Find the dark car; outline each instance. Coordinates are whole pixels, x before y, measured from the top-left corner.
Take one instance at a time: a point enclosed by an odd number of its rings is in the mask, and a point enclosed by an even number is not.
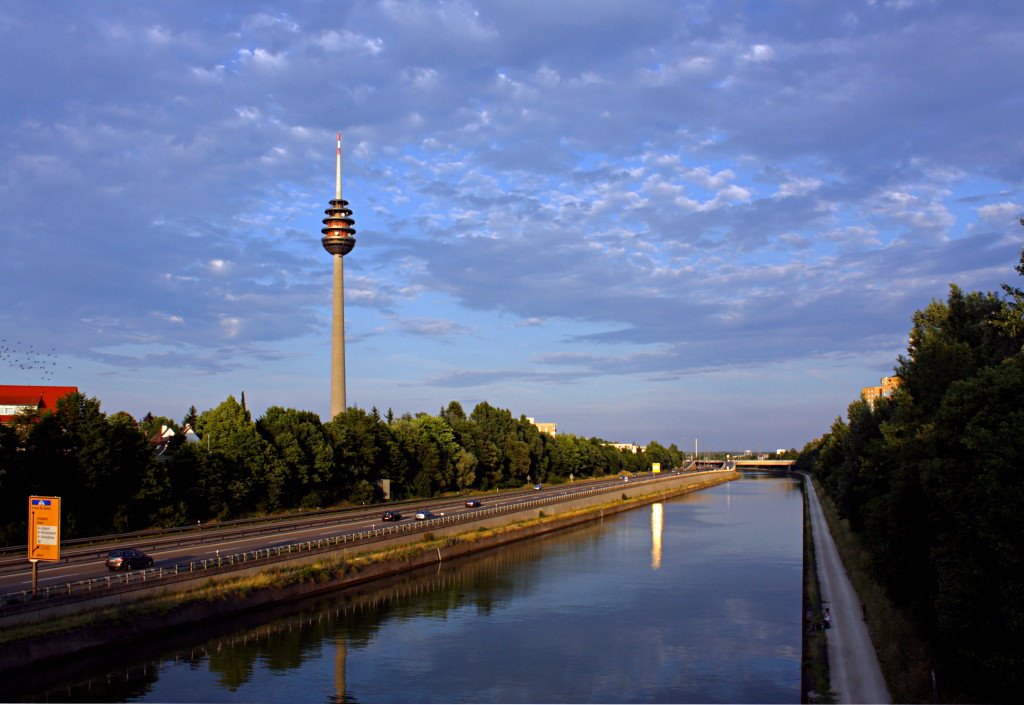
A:
[[[415,519],[419,520],[423,520],[432,519],[436,517],[430,510],[422,509],[415,512]]]
[[[470,499],[465,501],[464,505],[467,507],[482,507],[480,500],[474,499]]]
[[[153,558],[136,549],[127,548],[125,549],[117,549],[110,551],[105,562],[106,567],[112,571],[124,570],[129,571],[140,568],[144,569],[153,566]]]
[[[392,521],[396,522],[402,520],[402,515],[397,511],[392,511],[388,510],[390,511],[385,511],[382,515],[382,521]]]

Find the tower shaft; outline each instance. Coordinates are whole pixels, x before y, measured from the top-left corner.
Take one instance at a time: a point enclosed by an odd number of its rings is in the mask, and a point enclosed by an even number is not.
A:
[[[332,340],[331,376],[331,419],[346,410],[345,338],[344,291],[344,273],[343,256],[335,253],[333,261]]]

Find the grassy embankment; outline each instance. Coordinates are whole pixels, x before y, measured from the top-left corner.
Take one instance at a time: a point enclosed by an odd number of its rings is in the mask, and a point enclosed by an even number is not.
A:
[[[850,579],[863,604],[865,617],[893,703],[925,703],[933,701],[929,668],[930,658],[926,643],[921,640],[908,616],[888,599],[885,589],[873,576],[871,556],[858,535],[850,530],[848,522],[840,518],[833,502],[814,480],[827,523]]]
[[[567,512],[528,519],[489,529],[483,528],[457,535],[438,538],[429,533],[417,542],[347,557],[323,557],[306,564],[272,567],[253,575],[238,577],[211,578],[198,588],[178,591],[170,590],[141,598],[134,602],[95,610],[80,614],[39,622],[9,627],[0,632],[0,644],[27,639],[53,636],[108,623],[140,621],[141,616],[159,622],[159,617],[190,606],[205,604],[221,604],[243,599],[255,592],[299,584],[324,583],[357,577],[360,572],[373,565],[396,562],[408,562],[425,553],[462,543],[468,543],[528,528],[541,528],[545,525],[622,506],[626,499],[622,499]],[[671,494],[681,494],[719,484],[721,480],[699,484]],[[657,500],[651,498],[668,493],[654,493],[650,495],[631,498],[629,504]]]

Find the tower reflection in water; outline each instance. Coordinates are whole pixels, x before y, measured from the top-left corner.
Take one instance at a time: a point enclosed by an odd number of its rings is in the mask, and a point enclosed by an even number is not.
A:
[[[350,701],[346,696],[346,677],[347,643],[345,637],[340,635],[334,637],[335,650],[334,681],[335,693],[333,703],[345,703]]]
[[[656,570],[661,568],[662,556],[663,513],[664,509],[663,504],[659,502],[651,505],[652,512],[651,517],[652,547],[652,552],[651,563],[652,569]]]

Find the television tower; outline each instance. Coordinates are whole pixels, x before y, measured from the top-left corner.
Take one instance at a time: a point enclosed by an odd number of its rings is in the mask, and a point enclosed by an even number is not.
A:
[[[351,251],[355,245],[352,211],[348,207],[348,202],[342,199],[341,154],[341,134],[339,130],[337,138],[336,173],[336,184],[335,197],[330,202],[330,207],[324,211],[327,217],[323,219],[322,237],[321,242],[323,247],[333,258],[333,301],[332,324],[331,390],[331,419],[346,410],[345,343],[343,257]]]

